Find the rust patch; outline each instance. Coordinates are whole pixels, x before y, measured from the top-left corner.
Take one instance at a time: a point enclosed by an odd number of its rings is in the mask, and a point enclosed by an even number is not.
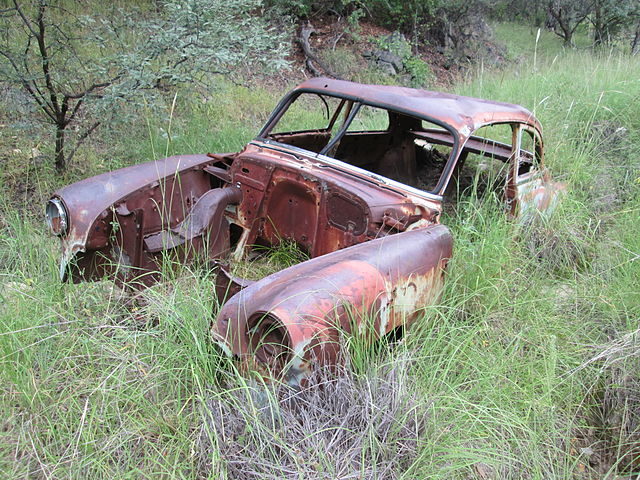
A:
[[[388,86],[364,85],[318,77],[302,84],[285,96],[256,138],[237,153],[176,156],[99,175],[56,191],[46,208],[50,230],[60,238],[62,248],[61,277],[77,281],[114,277],[119,281],[142,286],[156,281],[165,256],[184,263],[199,257],[218,267],[217,297],[224,303],[212,326],[213,339],[230,355],[236,355],[244,365],[299,385],[316,366],[337,362],[340,335],[364,332],[373,340],[417,320],[425,306],[435,304],[442,289],[444,268],[452,253],[452,235],[440,222],[445,192],[458,182],[467,155],[479,155],[508,164],[502,185],[509,212],[525,218],[535,211],[550,211],[556,206],[563,186],[550,181],[544,169],[540,124],[529,111],[520,106],[441,93]],[[276,248],[283,242],[293,243],[310,259],[254,282],[232,276],[224,265],[249,257],[260,247]],[[270,132],[294,101],[304,94],[319,98],[327,128],[301,127],[300,131]],[[510,124],[514,145],[478,136],[476,129],[490,124]],[[388,126],[350,128],[360,110],[381,112]],[[535,153],[522,150],[516,132],[526,131],[535,138]],[[428,178],[428,191],[417,188]],[[524,158],[526,169],[516,163]]]
[[[373,326],[377,337],[414,321],[423,307],[434,303],[441,290],[444,267],[452,252],[452,238],[447,228],[441,225],[434,226],[378,239],[296,265],[252,284],[235,295],[223,306],[213,326],[213,337],[228,350],[243,359],[250,358],[253,362],[255,345],[252,341],[251,324],[256,315],[266,312],[286,330],[287,348],[291,356],[289,363],[273,373],[288,378],[292,381],[314,366],[333,362],[337,359],[340,332],[351,333],[354,327]]]

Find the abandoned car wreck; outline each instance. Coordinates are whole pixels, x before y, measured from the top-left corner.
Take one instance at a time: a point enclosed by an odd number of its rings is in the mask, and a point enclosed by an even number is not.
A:
[[[468,189],[482,185],[498,187],[510,216],[528,216],[532,211],[553,208],[559,188],[544,171],[541,125],[527,109],[514,105],[401,87],[367,85],[316,77],[298,86],[282,99],[259,134],[238,153],[175,156],[114,171],[78,182],[55,192],[45,209],[50,228],[62,243],[61,279],[74,281],[95,280],[111,276],[123,282],[148,285],[158,280],[161,263],[165,256],[185,262],[199,257],[218,261],[217,294],[221,307],[212,323],[211,335],[222,350],[243,364],[297,385],[317,366],[330,364],[338,359],[341,335],[366,326],[379,338],[416,321],[425,307],[438,301],[447,262],[452,256],[452,234],[440,221],[443,208]],[[227,266],[248,256],[259,247],[273,247],[284,241],[294,243],[309,259],[255,281],[235,277]]]

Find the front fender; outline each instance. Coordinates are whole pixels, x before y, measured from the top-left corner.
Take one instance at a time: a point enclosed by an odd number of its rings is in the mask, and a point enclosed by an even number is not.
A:
[[[73,280],[93,280],[115,270],[122,278],[143,273],[154,265],[144,251],[143,237],[175,227],[182,221],[198,199],[212,188],[211,177],[202,170],[205,165],[217,161],[209,155],[182,155],[145,163],[117,170],[86,179],[58,190],[53,196],[61,201],[68,215],[68,231],[61,237],[62,249],[62,259],[60,273],[63,281],[69,272]]]
[[[292,383],[297,384],[315,364],[331,364],[338,360],[340,331],[352,332],[354,328],[364,331],[371,329],[374,336],[381,336],[416,319],[421,309],[437,300],[442,288],[444,268],[452,253],[452,236],[444,225],[431,225],[424,228],[392,235],[357,245],[309,260],[269,276],[244,288],[225,303],[213,324],[212,333],[215,341],[226,351],[250,362],[256,361],[277,375],[283,374]],[[279,344],[266,349],[256,343],[256,337],[286,343],[284,350]],[[264,330],[260,324],[266,322],[273,333]],[[269,352],[278,354],[280,358],[268,359]]]

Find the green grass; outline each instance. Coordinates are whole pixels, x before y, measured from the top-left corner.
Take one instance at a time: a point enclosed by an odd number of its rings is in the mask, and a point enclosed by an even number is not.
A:
[[[505,218],[493,197],[463,204],[446,221],[455,236],[455,250],[443,298],[391,353],[370,351],[352,342],[357,368],[334,395],[346,395],[358,408],[343,410],[319,393],[308,402],[326,407],[328,423],[317,417],[302,425],[269,391],[237,375],[220,359],[207,334],[215,308],[212,279],[206,271],[190,268],[134,298],[108,282],[77,285],[59,284],[57,240],[48,237],[35,206],[55,187],[89,174],[174,153],[235,151],[258,131],[280,95],[265,88],[248,88],[222,82],[219,90],[203,94],[186,87],[166,99],[166,105],[143,113],[136,123],[117,126],[86,146],[76,166],[62,179],[27,158],[35,141],[25,135],[14,139],[8,126],[0,137],[5,163],[2,180],[6,192],[22,192],[13,199],[5,192],[0,213],[0,369],[1,381],[0,477],[8,478],[234,478],[225,462],[243,459],[245,472],[279,460],[309,478],[337,477],[338,453],[349,457],[362,478],[534,478],[602,478],[589,461],[588,448],[602,456],[618,451],[619,464],[601,463],[610,478],[633,471],[629,459],[619,455],[639,442],[631,422],[639,407],[631,394],[640,384],[637,366],[640,348],[625,335],[638,329],[640,314],[640,101],[640,58],[565,50],[545,34],[535,47],[535,34],[519,37],[516,54],[526,56],[512,69],[490,73],[479,71],[474,81],[455,87],[458,93],[522,104],[536,113],[544,127],[548,165],[554,178],[567,183],[567,195],[555,218],[535,229],[524,229]],[[415,445],[415,452],[402,456],[403,468],[395,467],[395,477],[379,470],[394,457],[380,438]],[[289,429],[270,424],[254,395],[264,395]],[[219,424],[211,423],[217,406],[227,412],[225,428],[237,428],[238,434],[224,443]],[[327,447],[332,429],[346,429],[342,451]],[[397,422],[386,422],[372,413],[393,406]],[[390,365],[399,368],[397,375],[384,370]],[[337,426],[348,413],[351,424]],[[235,447],[251,448],[249,456]]]
[[[533,60],[536,50],[551,58],[566,53],[570,48],[565,47],[560,37],[552,32],[542,28],[541,29],[516,23],[504,22],[495,22],[492,26],[496,40],[501,43],[505,44],[508,59],[524,62]],[[573,36],[574,48],[578,50],[585,50],[592,47],[592,42],[586,29],[579,28]],[[536,46],[536,39],[538,36],[537,49]]]

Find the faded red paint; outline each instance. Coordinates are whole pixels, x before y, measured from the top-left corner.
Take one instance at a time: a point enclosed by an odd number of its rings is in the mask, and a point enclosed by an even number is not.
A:
[[[441,224],[400,234],[387,236],[298,264],[250,285],[229,299],[219,313],[212,329],[214,339],[245,361],[251,361],[252,328],[260,327],[256,312],[269,315],[269,320],[283,327],[288,342],[280,360],[287,366],[283,373],[288,381],[295,384],[304,376],[304,372],[316,363],[332,363],[338,355],[341,333],[354,333],[353,328],[365,328],[362,334],[380,337],[414,321],[421,309],[435,301],[440,291],[446,262],[452,252],[452,238],[447,228]]]
[[[224,351],[241,359],[244,365],[251,365],[297,384],[313,366],[337,361],[341,335],[360,330],[377,338],[418,319],[421,309],[436,302],[442,287],[443,270],[452,253],[452,238],[447,228],[439,224],[443,194],[456,170],[458,160],[473,152],[512,163],[511,146],[472,136],[476,128],[493,123],[511,123],[540,133],[540,125],[527,109],[514,105],[397,87],[362,85],[327,79],[312,79],[299,86],[282,102],[260,134],[239,153],[178,156],[110,172],[70,185],[55,193],[49,221],[60,235],[63,253],[61,276],[76,281],[98,279],[108,275],[133,284],[149,284],[160,278],[158,273],[164,257],[186,262],[198,256],[227,263],[244,257],[256,245],[276,245],[284,239],[295,242],[311,259],[255,282],[233,277],[220,265],[216,292],[223,305],[213,324],[212,335]],[[378,157],[380,172],[374,173],[299,147],[328,137],[325,131],[298,132],[269,136],[269,131],[293,97],[300,92],[320,92],[343,98],[349,112],[359,102],[390,110],[390,131],[370,136],[354,134],[338,148],[357,158]],[[552,209],[561,188],[548,180],[541,164],[531,167],[531,174],[518,177],[515,163],[505,183],[505,197],[515,215],[533,208]],[[417,139],[424,144],[444,145],[453,151],[441,173],[438,191],[428,193],[409,186],[415,176],[415,164],[410,154]],[[422,119],[442,125],[443,129],[422,127]],[[60,200],[69,218],[56,218]],[[381,176],[387,172],[397,172],[396,181]],[[394,152],[379,151],[395,141]],[[537,154],[542,162],[541,143]]]
[[[414,114],[418,117],[435,118],[449,125],[466,136],[485,125],[497,123],[519,122],[530,125],[541,131],[540,123],[530,111],[518,105],[437,92],[402,87],[382,85],[365,85],[346,81],[324,78],[313,78],[299,85],[294,91],[317,91],[360,99],[367,103],[385,105],[391,108],[397,108]]]

